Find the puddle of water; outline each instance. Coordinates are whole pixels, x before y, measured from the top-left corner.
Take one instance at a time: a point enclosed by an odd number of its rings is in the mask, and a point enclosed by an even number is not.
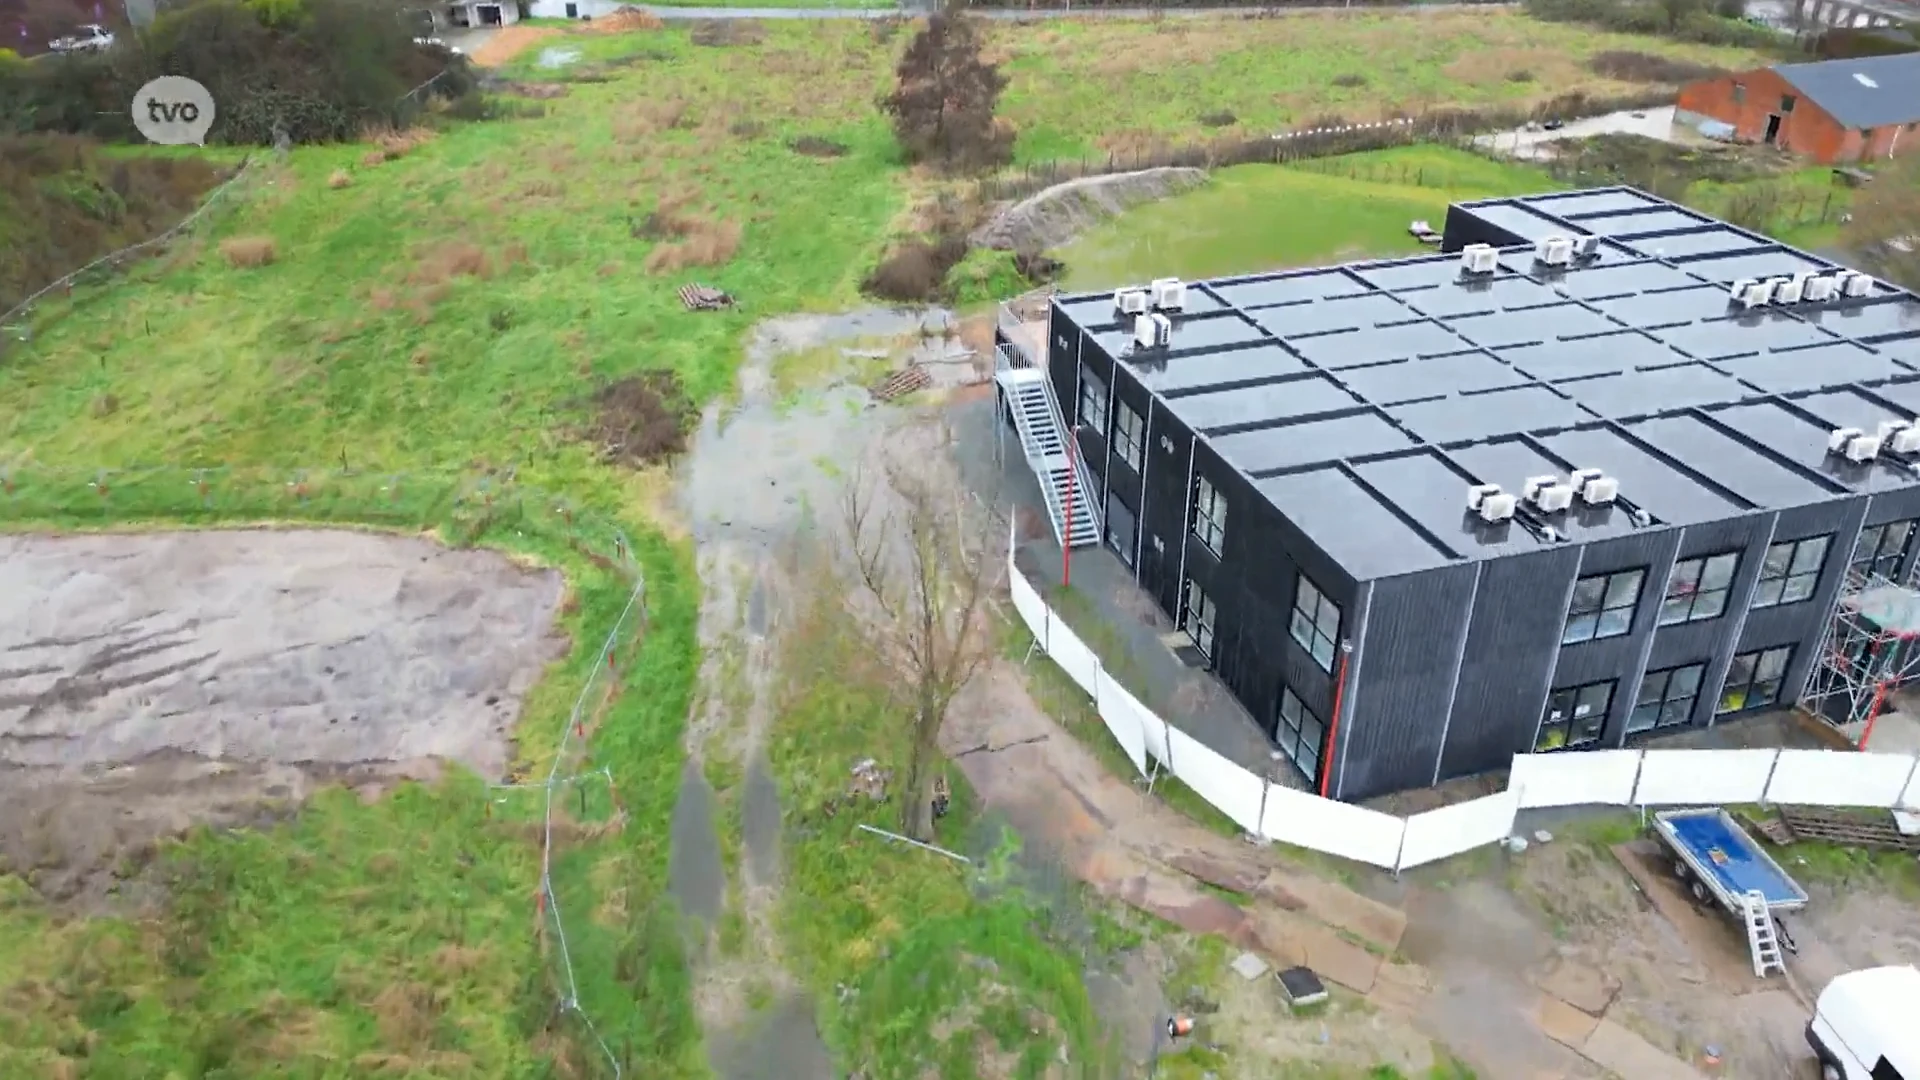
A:
[[[743,804],[743,840],[746,856],[755,881],[768,885],[777,884],[780,872],[780,847],[782,816],[778,790],[763,755],[756,753],[750,763],[746,774]]]
[[[796,994],[785,996],[731,1031],[712,1040],[711,1063],[722,1080],[836,1080],[831,1057],[818,1031],[812,1006],[802,995]]]
[[[557,69],[569,66],[582,58],[580,50],[573,48],[554,47],[542,50],[536,59],[536,65],[543,69]]]
[[[670,836],[669,890],[683,913],[711,925],[718,919],[724,903],[725,877],[713,806],[714,793],[696,762],[689,761],[683,772],[679,794],[671,817]]]

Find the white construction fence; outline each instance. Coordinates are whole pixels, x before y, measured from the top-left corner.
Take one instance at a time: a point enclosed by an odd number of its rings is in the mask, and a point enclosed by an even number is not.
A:
[[[1578,805],[1651,806],[1778,804],[1848,807],[1920,808],[1920,760],[1916,756],[1824,750],[1608,750],[1514,756],[1506,791],[1404,818],[1277,785],[1237,765],[1159,717],[1106,673],[1094,652],[1050,608],[1008,555],[1012,601],[1038,646],[1092,698],[1103,722],[1142,775],[1150,773],[1149,758],[1251,834],[1396,871],[1439,860],[1508,838],[1520,810]]]

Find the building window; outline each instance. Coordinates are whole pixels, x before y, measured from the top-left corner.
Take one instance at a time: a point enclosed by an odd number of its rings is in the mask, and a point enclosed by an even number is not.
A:
[[[1628,634],[1644,581],[1645,570],[1637,569],[1583,577],[1576,582],[1563,637],[1563,645]]]
[[[1791,658],[1792,647],[1785,646],[1736,655],[1731,663],[1716,710],[1717,715],[1767,707],[1778,703],[1781,697],[1784,674]]]
[[[1279,710],[1279,717],[1275,732],[1275,741],[1278,748],[1301,772],[1310,782],[1317,782],[1325,745],[1326,729],[1324,724],[1290,689],[1282,688]]]
[[[1916,521],[1907,520],[1866,527],[1862,530],[1852,556],[1850,572],[1865,577],[1880,576],[1896,581],[1914,534]]]
[[[1078,404],[1078,423],[1090,427],[1103,438],[1107,438],[1108,388],[1104,380],[1091,371],[1082,371]]]
[[[1191,525],[1191,532],[1218,558],[1223,553],[1224,529],[1227,519],[1227,508],[1225,498],[1206,477],[1196,477],[1193,518]]]
[[[1798,99],[1793,95],[1784,95],[1781,97],[1780,110],[1781,114],[1789,114],[1793,112]]]
[[[1340,608],[1302,574],[1298,580],[1295,603],[1290,623],[1291,636],[1309,653],[1320,667],[1331,673],[1340,629]]]
[[[1869,127],[1861,130],[1863,149],[1871,150],[1875,132],[1875,128]]]
[[[1642,683],[1636,705],[1629,718],[1627,729],[1629,734],[1687,724],[1697,699],[1705,664],[1691,664],[1647,673]]]
[[[1822,537],[1776,543],[1769,546],[1751,604],[1752,609],[1804,601],[1813,597],[1831,538]]]
[[[1193,579],[1187,578],[1183,588],[1180,627],[1209,661],[1213,659],[1218,610]]]
[[[1140,414],[1124,402],[1117,402],[1115,410],[1115,428],[1113,438],[1115,453],[1137,473],[1143,472],[1144,450],[1144,422]]]
[[[1745,103],[1745,85],[1739,82],[1732,83],[1731,93],[1732,103],[1736,105],[1741,105]]]
[[[1714,618],[1724,614],[1732,581],[1738,565],[1738,553],[1728,553],[1711,556],[1684,559],[1677,561],[1670,576],[1658,625],[1665,626]]]
[[[1618,681],[1607,680],[1576,687],[1557,689],[1550,694],[1534,746],[1535,753],[1587,746],[1599,741]]]

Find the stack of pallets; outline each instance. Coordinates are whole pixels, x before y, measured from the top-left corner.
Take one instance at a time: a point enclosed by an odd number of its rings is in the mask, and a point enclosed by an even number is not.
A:
[[[690,284],[679,289],[679,298],[687,310],[691,311],[728,309],[734,306],[734,300],[730,295],[720,290],[696,284]]]

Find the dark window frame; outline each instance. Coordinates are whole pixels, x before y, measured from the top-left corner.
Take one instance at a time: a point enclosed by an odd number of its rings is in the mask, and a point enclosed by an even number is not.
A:
[[[1330,599],[1324,590],[1302,573],[1298,575],[1289,626],[1290,635],[1324,671],[1332,674],[1334,659],[1338,653],[1343,612],[1338,604]]]
[[[1206,476],[1196,474],[1193,492],[1193,510],[1189,524],[1190,533],[1218,559],[1223,555],[1225,526],[1228,522],[1228,508],[1225,496]]]
[[[1657,625],[1663,627],[1719,618],[1725,614],[1733,585],[1740,568],[1740,551],[1691,556],[1676,560],[1670,572]],[[1719,584],[1709,586],[1709,573],[1724,574],[1724,580]]]
[[[1898,581],[1900,569],[1913,545],[1915,533],[1920,533],[1920,519],[1904,519],[1862,527],[1849,560],[1848,573],[1867,577],[1878,573],[1892,581]]]
[[[1214,649],[1217,644],[1218,607],[1194,578],[1186,577],[1182,586],[1180,628],[1199,651],[1210,663],[1214,658]],[[1199,601],[1196,609],[1195,596]],[[1200,632],[1196,633],[1196,624]]]
[[[1136,474],[1143,473],[1145,444],[1145,418],[1124,401],[1116,401],[1111,411],[1113,422],[1112,444],[1115,452]],[[1128,417],[1134,422],[1129,426]]]
[[[1790,115],[1794,110],[1797,104],[1797,96],[1790,94],[1784,94],[1781,98],[1779,111],[1783,116]]]
[[[1831,549],[1831,534],[1772,543],[1767,549],[1750,605],[1751,610],[1800,603],[1814,598],[1825,563]]]
[[[1083,368],[1080,375],[1079,388],[1076,404],[1076,422],[1080,425],[1089,427],[1104,440],[1108,437],[1108,425],[1111,408],[1110,386],[1095,372]],[[1090,405],[1098,404],[1098,422],[1089,422]]]
[[[1730,663],[1715,710],[1716,717],[1774,707],[1780,703],[1786,671],[1791,665],[1795,646],[1790,644],[1751,651],[1735,655]],[[1770,667],[1776,668],[1771,675],[1762,674]],[[1739,671],[1744,661],[1746,668],[1744,675]],[[1770,690],[1763,690],[1768,683],[1772,683]]]
[[[1627,722],[1627,735],[1632,736],[1688,726],[1696,708],[1705,673],[1706,662],[1696,662],[1645,673]],[[1651,723],[1641,723],[1642,713],[1651,709]],[[1649,701],[1649,689],[1657,687],[1657,694]]]
[[[1283,757],[1311,782],[1317,784],[1320,779],[1320,770],[1325,767],[1328,731],[1328,725],[1302,701],[1290,688],[1283,686],[1276,712],[1274,742]],[[1310,724],[1317,732],[1309,756],[1313,764],[1309,767],[1301,762],[1302,751],[1307,751],[1307,731]],[[1289,703],[1293,706],[1293,715],[1289,716]]]
[[[1644,593],[1648,568],[1640,567],[1583,576],[1576,580],[1560,642],[1563,646],[1623,636],[1630,633],[1635,615]],[[1619,588],[1615,582],[1632,581],[1630,589]],[[1597,591],[1584,588],[1594,581],[1599,583]],[[1583,596],[1588,592],[1594,593],[1591,602]]]
[[[1537,753],[1585,749],[1599,744],[1618,689],[1618,679],[1606,679],[1569,687],[1557,688],[1550,692],[1531,751]],[[1556,706],[1560,706],[1560,717],[1555,719]],[[1548,745],[1551,737],[1557,733],[1559,738]],[[1577,738],[1576,723],[1581,724]],[[1592,722],[1589,732],[1587,722],[1590,718]]]

